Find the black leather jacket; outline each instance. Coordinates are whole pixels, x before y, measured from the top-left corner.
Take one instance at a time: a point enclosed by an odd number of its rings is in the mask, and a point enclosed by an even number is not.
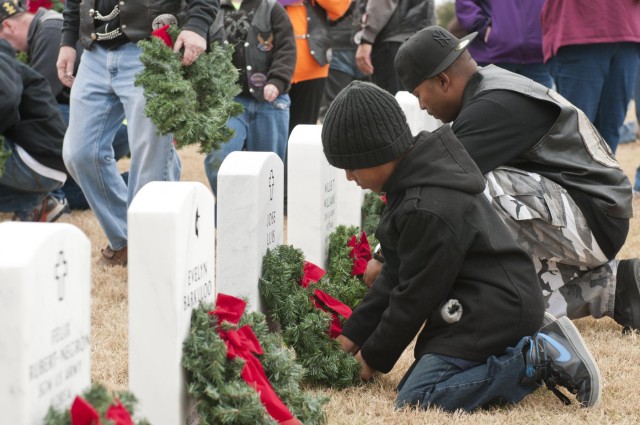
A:
[[[132,43],[149,37],[152,31],[152,21],[158,16],[164,14],[170,14],[176,17],[183,30],[190,30],[208,39],[208,29],[213,22],[219,8],[219,0],[186,0],[186,7],[183,0],[121,0],[119,3],[120,13],[119,17],[122,31]],[[93,17],[89,13],[96,8],[96,0],[67,0],[65,9],[63,13],[64,19],[62,40],[60,45],[75,47],[77,40],[80,39],[85,48],[90,49],[94,40],[92,36],[95,30]]]

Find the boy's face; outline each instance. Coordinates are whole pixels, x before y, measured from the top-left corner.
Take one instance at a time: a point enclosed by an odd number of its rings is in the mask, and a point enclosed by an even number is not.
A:
[[[353,181],[363,189],[369,189],[377,193],[382,192],[384,185],[397,166],[398,160],[397,160],[374,167],[357,169],[345,169],[346,177],[349,181]]]

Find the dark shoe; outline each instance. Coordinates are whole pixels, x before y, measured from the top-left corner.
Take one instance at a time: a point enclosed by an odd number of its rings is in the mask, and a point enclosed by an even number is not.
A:
[[[615,300],[614,313],[614,320],[618,323],[623,326],[623,335],[633,331],[638,332],[640,329],[640,259],[632,259],[630,260],[621,260],[618,265],[617,271]]]
[[[60,200],[51,195],[47,195],[38,207],[32,210],[26,211],[16,212],[12,220],[14,221],[31,222],[54,222],[64,214],[70,212],[70,210],[66,199]]]
[[[107,247],[101,250],[102,259],[101,260],[103,264],[110,266],[126,266],[128,259],[128,251],[126,246],[116,251],[107,246]]]
[[[601,380],[599,370],[593,357],[584,342],[577,329],[568,317],[562,317],[545,326],[533,337],[529,348],[525,354],[525,361],[526,369],[523,383],[544,382],[548,388],[566,404],[570,404],[570,400],[558,389],[557,385],[567,388],[577,399],[583,407],[595,406],[599,401],[601,390],[600,384]]]

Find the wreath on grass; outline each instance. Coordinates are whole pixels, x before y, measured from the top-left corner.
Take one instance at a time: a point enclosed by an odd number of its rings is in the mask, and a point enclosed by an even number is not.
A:
[[[177,27],[168,25],[154,31],[150,39],[137,42],[141,49],[140,59],[144,65],[144,70],[136,76],[135,85],[143,87],[146,101],[145,113],[156,126],[159,132],[164,135],[172,133],[178,148],[192,144],[199,144],[200,153],[208,153],[218,148],[235,134],[225,125],[229,118],[239,114],[244,108],[233,99],[242,91],[237,82],[239,73],[231,61],[232,49],[225,49],[217,43],[210,44],[210,52],[203,54],[190,66],[184,67],[181,62],[181,57],[173,51],[172,46],[180,31]]]
[[[123,425],[149,425],[149,422],[144,419],[137,421],[133,420],[134,409],[137,402],[136,398],[131,393],[124,391],[110,393],[102,384],[94,383],[91,387],[80,396],[76,397],[70,409],[62,411],[50,408],[44,420],[44,425],[98,425],[102,424]]]
[[[259,285],[260,293],[265,303],[269,317],[280,326],[285,343],[295,350],[297,359],[306,372],[304,378],[308,383],[337,388],[343,388],[359,384],[361,366],[353,356],[341,350],[339,343],[334,339],[340,334],[343,321],[349,317],[353,308],[359,304],[367,289],[360,277],[371,256],[366,234],[362,233],[358,241],[358,227],[338,226],[329,238],[329,263],[327,272],[304,260],[302,251],[291,246],[281,245],[273,250],[269,250],[263,259],[263,270]]]
[[[301,366],[295,362],[295,354],[284,346],[280,334],[269,332],[265,316],[259,312],[244,313],[246,301],[224,294],[219,294],[214,308],[210,305],[204,304],[193,310],[190,332],[183,345],[183,365],[187,372],[188,391],[197,401],[197,410],[201,424],[234,424],[238,425],[283,424],[299,424],[312,425],[324,423],[325,417],[322,407],[328,400],[323,397],[315,397],[305,394],[300,387],[303,371]]]

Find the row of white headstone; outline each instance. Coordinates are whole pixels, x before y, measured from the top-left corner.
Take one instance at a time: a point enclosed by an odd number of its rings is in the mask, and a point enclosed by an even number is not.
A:
[[[257,287],[264,253],[284,242],[283,214],[284,172],[282,161],[274,153],[236,152],[226,158],[219,171],[216,230],[214,199],[209,189],[198,182],[154,182],[143,187],[135,197],[128,211],[129,231],[128,298],[129,308],[129,389],[139,400],[138,412],[155,425],[190,425],[198,423],[193,401],[187,397],[181,358],[182,343],[188,334],[192,309],[202,302],[214,302],[215,293],[224,293],[248,299],[250,309],[262,310]],[[3,424],[40,425],[49,407],[68,408],[75,397],[90,385],[91,367],[91,249],[89,239],[75,226],[62,223],[45,224],[8,222],[0,224],[0,409]],[[321,126],[309,125],[295,127],[289,142],[287,243],[301,249],[308,260],[325,268],[327,259],[328,237],[338,224],[360,225],[363,191],[345,178],[345,174],[329,165],[324,157],[320,140]],[[415,109],[415,98],[411,97],[409,107]],[[422,129],[419,124],[412,127],[414,133]]]

